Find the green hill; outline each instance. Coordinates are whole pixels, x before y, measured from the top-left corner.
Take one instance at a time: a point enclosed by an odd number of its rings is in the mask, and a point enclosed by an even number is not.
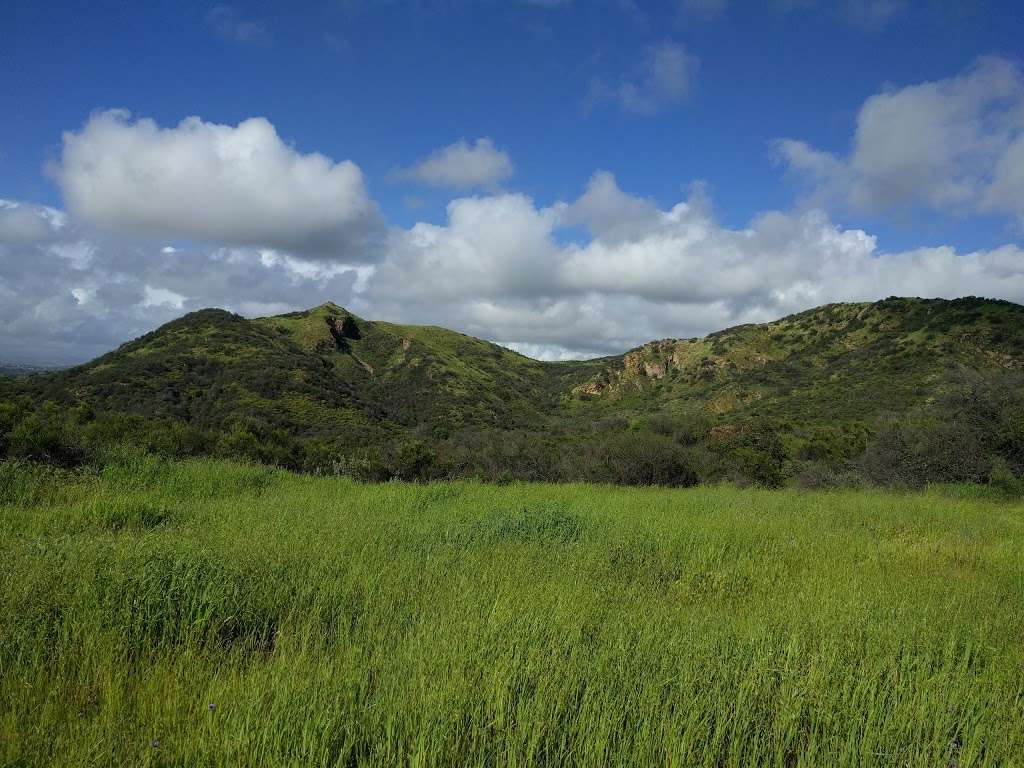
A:
[[[402,325],[367,321],[334,304],[329,302],[310,310],[254,320],[252,324],[269,329],[321,361],[331,374],[364,398],[375,403],[396,422],[409,428],[424,425],[440,435],[472,424],[497,427],[538,426],[556,406],[560,393],[548,364],[529,359],[506,348],[439,327]]]
[[[65,430],[71,417],[88,447],[126,437],[165,453],[240,455],[302,469],[367,472],[371,476],[421,476],[428,465],[446,473],[555,479],[577,478],[651,482],[678,476],[682,465],[695,466],[697,477],[728,477],[736,466],[758,481],[795,475],[802,460],[825,460],[836,466],[859,457],[892,420],[932,423],[947,420],[950,399],[985,380],[985,397],[1007,409],[1024,366],[1024,306],[974,298],[949,301],[894,298],[875,303],[833,304],[764,324],[737,326],[701,338],[656,340],[620,356],[588,361],[541,363],[489,342],[445,329],[365,320],[330,302],[309,310],[250,320],[214,308],[191,313],[82,366],[0,383],[0,427],[6,452],[34,457],[47,455],[44,436]],[[639,475],[620,471],[641,461],[649,468]],[[997,429],[974,414],[976,431]],[[767,461],[773,468],[767,476],[757,467]]]
[[[243,415],[302,437],[327,434],[348,437],[354,443],[385,438],[396,431],[382,410],[361,396],[355,387],[325,367],[320,359],[263,325],[222,310],[210,309],[188,314],[85,365],[52,374],[32,377],[21,386],[25,392],[66,405],[83,406],[95,412],[117,412],[158,419],[180,420],[204,429],[221,430],[231,428]]]
[[[736,326],[698,339],[669,339],[648,343],[616,359],[599,374],[573,389],[577,398],[602,401],[612,410],[642,409],[654,402],[661,408],[676,409],[699,402],[712,413],[729,418],[755,415],[799,418],[806,422],[871,419],[885,412],[900,413],[927,403],[955,369],[1000,370],[1024,368],[1024,307],[1008,302],[981,299],[937,300],[893,298],[874,303],[831,304],[765,324]]]

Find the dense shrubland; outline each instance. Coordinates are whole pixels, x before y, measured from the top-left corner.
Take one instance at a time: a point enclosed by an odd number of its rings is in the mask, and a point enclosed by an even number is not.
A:
[[[914,489],[937,483],[982,483],[1016,494],[1024,484],[1024,376],[1015,371],[987,372],[959,371],[942,385],[929,406],[869,423],[854,421],[806,425],[779,418],[716,419],[699,406],[680,412],[656,411],[632,419],[607,415],[588,422],[552,422],[547,429],[462,428],[439,437],[428,427],[355,446],[347,439],[297,435],[253,413],[214,430],[183,421],[112,412],[95,412],[85,404],[67,409],[50,400],[37,405],[25,396],[0,399],[0,451],[7,457],[70,467],[88,464],[102,465],[110,455],[127,449],[175,459],[203,456],[250,460],[306,473],[347,475],[363,481],[475,478],[490,481],[608,482],[613,484],[679,486],[721,482],[772,488],[790,485],[813,488],[867,485]]]
[[[103,465],[110,453],[126,450],[179,459],[200,456],[250,460],[305,473],[347,475],[363,481],[477,478],[492,481],[594,481],[630,485],[684,486],[702,483],[819,488],[864,485],[913,488],[944,482],[987,484],[1015,493],[1024,468],[1024,306],[974,297],[949,301],[893,298],[871,304],[832,304],[770,323],[725,329],[701,339],[668,339],[601,360],[543,363],[449,330],[361,320],[330,302],[310,310],[252,321],[220,310],[204,310],[184,316],[84,366],[16,381],[0,375],[0,457],[47,462],[60,466]]]

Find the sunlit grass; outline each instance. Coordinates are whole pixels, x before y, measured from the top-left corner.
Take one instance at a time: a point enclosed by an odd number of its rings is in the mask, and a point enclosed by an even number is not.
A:
[[[757,492],[714,487],[679,491],[588,486],[446,484],[367,486],[215,461],[168,463],[139,458],[92,475],[0,464],[0,763],[7,765],[912,765],[1007,765],[1024,761],[1024,506],[934,494]]]

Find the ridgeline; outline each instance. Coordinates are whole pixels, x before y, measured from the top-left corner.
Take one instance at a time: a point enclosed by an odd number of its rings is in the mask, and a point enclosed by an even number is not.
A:
[[[894,481],[984,480],[995,471],[1021,472],[1017,400],[1024,363],[1024,306],[979,298],[951,300],[892,298],[879,302],[828,305],[765,324],[737,326],[700,338],[656,340],[621,355],[588,361],[540,362],[491,343],[438,327],[367,321],[330,302],[302,312],[249,320],[216,308],[193,312],[82,366],[0,382],[0,448],[12,455],[74,464],[84,455],[124,439],[161,454],[245,457],[304,471],[349,473],[369,479],[474,476],[490,479],[584,479],[616,482],[688,484],[697,480],[732,479],[774,486],[810,472],[823,481],[854,471],[870,475],[871,452],[903,435],[907,452],[919,453],[924,443],[906,431],[950,427],[972,430],[966,470],[910,469]],[[941,438],[963,444],[964,435]]]

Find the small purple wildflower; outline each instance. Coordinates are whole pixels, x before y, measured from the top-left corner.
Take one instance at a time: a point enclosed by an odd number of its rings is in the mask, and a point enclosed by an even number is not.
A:
[[[160,744],[159,740],[155,739],[152,742],[152,746],[155,750],[157,748],[161,745]]]
[[[211,702],[208,706],[210,712],[214,712],[216,709],[216,704],[212,703]]]

